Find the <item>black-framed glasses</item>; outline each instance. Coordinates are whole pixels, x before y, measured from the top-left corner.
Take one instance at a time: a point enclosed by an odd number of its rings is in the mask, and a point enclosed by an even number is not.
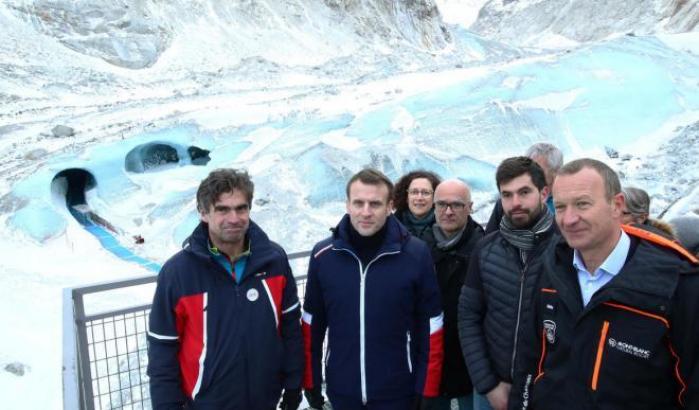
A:
[[[428,197],[432,196],[433,192],[433,191],[428,190],[412,189],[407,191],[407,193],[411,196],[417,196]]]
[[[442,212],[446,211],[447,208],[451,208],[453,212],[459,212],[464,210],[466,206],[466,204],[462,202],[452,202],[440,201],[436,201],[435,206],[437,210]]]

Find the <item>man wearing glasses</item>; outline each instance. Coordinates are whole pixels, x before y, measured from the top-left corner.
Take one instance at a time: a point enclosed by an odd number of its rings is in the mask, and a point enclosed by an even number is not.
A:
[[[517,361],[517,349],[525,318],[529,314],[534,287],[542,267],[542,253],[554,235],[554,219],[545,204],[548,193],[544,171],[535,161],[527,157],[513,157],[505,160],[497,167],[496,180],[504,212],[499,229],[485,236],[475,248],[459,301],[458,324],[462,350],[476,393],[474,398],[475,408],[501,410],[508,408],[508,399]],[[515,408],[516,403],[510,403],[510,408]]]
[[[434,242],[432,252],[441,293],[444,316],[444,362],[440,388],[440,397],[430,400],[428,408],[432,410],[450,410],[452,398],[457,400],[459,410],[473,410],[473,387],[466,368],[459,340],[457,325],[457,309],[460,292],[466,276],[470,256],[477,243],[484,235],[483,230],[470,216],[472,204],[469,186],[459,180],[448,180],[439,184],[434,193],[434,204],[436,211],[436,222],[432,227]]]
[[[270,410],[275,409],[284,390],[281,409],[296,410],[301,400],[300,386],[303,368],[303,358],[299,303],[296,284],[283,249],[269,239],[259,226],[249,219],[254,187],[247,173],[231,169],[219,169],[212,172],[200,185],[197,192],[197,205],[201,222],[186,241],[183,249],[167,261],[160,272],[149,321],[149,357],[148,370],[153,409],[243,409]]]

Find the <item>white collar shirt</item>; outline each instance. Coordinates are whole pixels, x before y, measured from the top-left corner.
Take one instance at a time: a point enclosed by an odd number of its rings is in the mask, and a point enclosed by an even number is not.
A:
[[[584,306],[588,304],[593,295],[616,276],[622,269],[626,261],[631,243],[629,236],[622,230],[621,235],[615,247],[602,264],[592,274],[588,271],[578,250],[574,250],[574,256],[573,265],[577,272],[579,282]]]

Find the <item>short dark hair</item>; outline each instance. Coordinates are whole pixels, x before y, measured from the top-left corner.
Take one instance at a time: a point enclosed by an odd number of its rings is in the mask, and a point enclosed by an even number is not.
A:
[[[209,211],[210,207],[217,201],[222,194],[227,193],[231,193],[235,190],[241,191],[246,197],[249,206],[251,206],[254,189],[254,185],[247,171],[227,168],[213,170],[200,184],[196,195],[198,211],[205,213]]]
[[[392,198],[393,188],[393,184],[389,178],[381,172],[372,168],[365,168],[353,175],[348,182],[346,186],[346,191],[347,199],[349,199],[350,193],[350,187],[354,182],[359,181],[368,185],[385,185],[388,189],[388,199]]]
[[[393,192],[393,205],[397,213],[398,212],[402,212],[408,209],[407,192],[409,187],[413,180],[420,178],[425,178],[430,182],[433,192],[441,182],[441,178],[435,173],[423,169],[412,171],[402,176],[396,183]]]
[[[501,162],[496,171],[496,182],[498,190],[500,189],[501,185],[510,181],[522,175],[527,174],[531,177],[532,182],[540,192],[546,185],[546,180],[544,170],[535,161],[528,157],[522,156],[518,156],[505,159]]]
[[[621,192],[621,185],[617,173],[606,164],[598,160],[587,158],[583,158],[568,162],[559,170],[558,175],[570,175],[578,173],[585,168],[589,168],[595,170],[603,179],[605,191],[605,196],[608,201],[611,201],[613,197]]]

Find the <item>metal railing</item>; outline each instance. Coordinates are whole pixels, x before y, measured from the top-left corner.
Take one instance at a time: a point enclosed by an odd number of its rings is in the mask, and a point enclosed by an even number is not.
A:
[[[151,409],[148,381],[146,372],[148,360],[147,332],[150,303],[130,303],[130,294],[139,292],[125,290],[146,286],[154,287],[158,275],[151,275],[143,277],[73,288],[64,289],[63,380],[63,395],[64,409],[99,410],[107,409],[144,410]],[[110,298],[104,296],[105,292],[122,292],[111,299],[115,302],[126,302],[126,307],[102,309],[98,312],[87,312],[87,304],[102,305]],[[288,254],[294,272],[305,272],[298,262],[310,255],[310,251]],[[295,276],[301,299],[305,288],[305,274]],[[140,293],[152,299],[152,290]]]

